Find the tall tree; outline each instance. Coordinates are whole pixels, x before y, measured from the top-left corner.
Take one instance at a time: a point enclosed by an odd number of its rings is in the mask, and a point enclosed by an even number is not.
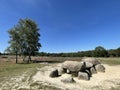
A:
[[[11,54],[12,53],[16,55],[16,63],[18,63],[18,53],[20,48],[19,45],[19,40],[20,38],[19,33],[19,29],[15,26],[14,28],[9,30],[8,32],[10,36],[9,35],[10,39],[9,44],[11,45],[7,48],[7,52],[8,50]]]
[[[31,57],[32,53],[33,53],[39,50],[41,46],[42,45],[38,42],[40,41],[39,37],[40,37],[38,25],[33,21],[30,19],[20,19],[17,25],[12,29],[7,32],[9,33],[11,40],[10,38],[9,44],[10,42],[10,51],[16,52],[16,61],[17,59],[17,55],[18,53],[22,55],[24,57],[27,55],[29,56],[28,60],[28,64],[30,60],[31,62]],[[23,59],[24,62],[24,58]]]
[[[35,53],[33,52],[38,51],[41,46],[41,44],[39,42],[40,38],[39,40],[40,34],[39,33],[39,29],[36,23],[33,21],[29,19],[24,19],[26,20],[20,20],[24,23],[22,23],[25,27],[25,31],[24,35],[26,39],[25,42],[27,44],[25,44],[27,55],[28,53],[29,59],[28,57],[28,62],[31,61],[31,57],[32,53]]]

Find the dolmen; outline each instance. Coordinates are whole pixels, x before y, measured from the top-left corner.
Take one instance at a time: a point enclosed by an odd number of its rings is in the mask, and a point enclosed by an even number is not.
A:
[[[60,68],[56,69],[54,69],[51,71],[49,76],[52,78],[54,78],[60,76],[65,73],[70,74],[71,74],[71,77],[66,78],[61,80],[61,82],[68,83],[76,82],[75,81],[73,77],[76,77],[80,80],[90,80],[90,76],[91,78],[92,74],[96,74],[98,72],[105,72],[105,68],[104,65],[101,64],[100,61],[95,58],[84,58],[80,61],[66,61],[62,63]]]

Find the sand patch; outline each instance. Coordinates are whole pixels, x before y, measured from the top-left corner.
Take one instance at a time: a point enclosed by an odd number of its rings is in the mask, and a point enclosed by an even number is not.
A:
[[[66,84],[60,81],[64,78],[70,76],[69,74],[64,74],[61,76],[57,78],[51,78],[50,79],[49,74],[51,70],[51,69],[55,68],[59,68],[60,66],[60,64],[56,64],[58,65],[53,65],[44,67],[39,69],[37,73],[32,77],[33,82],[40,82],[46,85],[48,85],[60,88],[64,90],[66,89],[73,90],[111,90],[109,89],[113,90],[111,89],[116,88],[114,89],[118,88],[116,89],[120,88],[120,73],[119,68],[120,70],[120,65],[116,66],[114,66],[104,65],[106,69],[106,72],[104,73],[99,73],[92,75],[92,76],[89,81],[79,80],[78,80],[76,76],[75,78],[73,79],[77,82],[73,84]]]

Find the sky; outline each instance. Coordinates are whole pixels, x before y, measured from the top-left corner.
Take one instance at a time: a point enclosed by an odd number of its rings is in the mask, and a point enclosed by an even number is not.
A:
[[[120,0],[0,0],[0,52],[4,52],[4,50],[10,45],[8,44],[9,38],[9,34],[6,32],[17,24],[20,18],[25,19],[25,18],[29,18],[36,22],[37,23],[40,30],[41,37],[40,38],[40,42],[42,45],[40,51],[43,52],[57,53],[62,52],[74,52],[81,51],[92,50],[97,46],[102,46],[107,49],[114,49],[120,47]]]

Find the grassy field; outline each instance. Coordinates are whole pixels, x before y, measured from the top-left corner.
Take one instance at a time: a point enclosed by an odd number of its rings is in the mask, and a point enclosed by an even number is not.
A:
[[[19,64],[16,64],[15,61],[15,57],[0,57],[0,82],[4,81],[7,77],[8,78],[14,77],[20,75],[22,75],[24,73],[29,74],[27,75],[31,76],[36,73],[37,69],[35,68],[40,68],[44,66],[45,65],[37,63],[25,64],[21,63],[21,60]]]
[[[101,63],[111,65],[120,65],[120,58],[99,58],[97,59],[101,61]]]

